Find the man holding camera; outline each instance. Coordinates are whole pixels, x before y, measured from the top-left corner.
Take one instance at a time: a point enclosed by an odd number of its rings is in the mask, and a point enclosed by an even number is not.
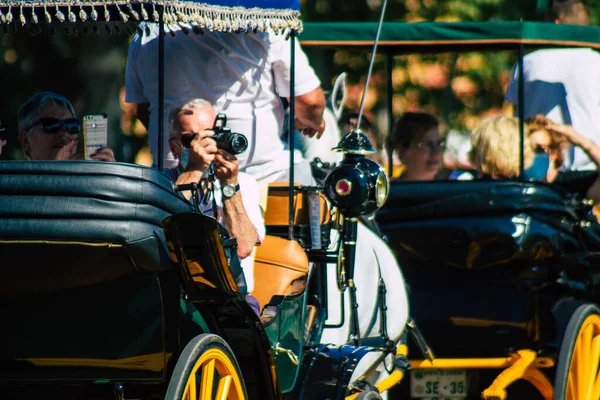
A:
[[[224,225],[237,242],[237,251],[246,279],[249,294],[253,288],[253,260],[252,253],[254,246],[261,242],[265,234],[264,223],[259,205],[258,185],[252,177],[239,171],[239,160],[227,150],[219,147],[213,138],[214,134],[213,128],[217,116],[210,103],[197,98],[172,111],[170,115],[170,127],[169,146],[178,162],[177,168],[164,171],[178,184],[199,183],[202,190],[201,205],[204,213],[212,216]],[[186,197],[191,197],[190,192],[183,192]],[[214,182],[210,179],[214,172]]]

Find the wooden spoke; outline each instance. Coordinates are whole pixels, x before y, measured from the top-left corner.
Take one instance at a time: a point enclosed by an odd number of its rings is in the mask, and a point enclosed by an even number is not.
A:
[[[200,394],[200,400],[211,400],[212,396],[214,380],[215,370],[215,360],[211,359],[202,366],[202,381]],[[196,377],[191,377],[192,380]]]
[[[183,399],[188,400],[245,400],[245,397],[241,379],[228,355],[218,348],[214,348],[207,350],[200,356],[189,377],[183,395]]]
[[[572,355],[568,377],[568,383],[566,397],[567,400],[597,400],[600,389],[600,379],[598,375],[600,359],[600,315],[592,314],[585,319],[577,336]]]
[[[232,381],[232,377],[230,376],[226,376],[219,381],[219,387],[218,385],[217,391],[216,400],[227,400],[228,398],[229,391]]]

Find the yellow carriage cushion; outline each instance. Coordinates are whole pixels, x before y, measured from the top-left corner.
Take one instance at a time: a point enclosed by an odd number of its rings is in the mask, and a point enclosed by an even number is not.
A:
[[[306,254],[298,242],[289,240],[282,238],[266,235],[262,243],[257,249],[254,266],[254,275],[255,285],[252,294],[259,302],[261,309],[269,302],[272,296],[292,294],[298,291],[294,287],[294,281],[304,277],[308,273],[309,264],[308,259]]]
[[[269,184],[268,194],[265,213],[265,226],[287,226],[289,222],[289,200],[288,183],[282,182],[275,182]],[[296,191],[294,198],[294,225],[309,225],[309,215],[308,210],[309,206],[308,193],[301,191]],[[331,221],[328,203],[326,197],[320,193],[320,222],[323,226]]]

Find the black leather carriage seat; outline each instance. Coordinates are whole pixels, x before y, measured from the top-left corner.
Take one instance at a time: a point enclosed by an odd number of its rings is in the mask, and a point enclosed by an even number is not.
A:
[[[161,172],[144,167],[126,164],[85,161],[63,162],[11,162],[0,162],[0,296],[39,294],[62,289],[103,282],[139,271],[159,271],[169,269],[171,265],[161,223],[164,218],[173,214],[193,211],[190,203],[174,191],[171,181]]]

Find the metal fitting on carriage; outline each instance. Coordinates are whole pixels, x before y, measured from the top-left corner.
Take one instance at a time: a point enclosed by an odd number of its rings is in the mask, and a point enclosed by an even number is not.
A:
[[[279,343],[275,343],[274,347],[276,352],[279,353],[285,353],[289,357],[290,361],[293,365],[298,366],[299,364],[299,360],[297,356],[292,350],[283,348],[279,346]]]
[[[422,334],[417,326],[413,318],[408,318],[407,325],[410,329],[410,331],[414,338],[417,345],[425,358],[432,362],[434,361],[435,357],[432,350],[425,340],[424,336]]]
[[[405,372],[411,369],[411,365],[408,359],[405,355],[400,354],[395,356],[393,361],[394,365],[394,369],[400,370],[403,372]]]
[[[588,198],[584,198],[581,202],[582,205],[588,207],[592,207],[594,206],[594,202],[593,200]]]
[[[379,391],[377,387],[371,383],[365,380],[356,380],[358,381],[351,382],[349,386],[348,387],[349,390],[355,390],[360,392],[364,392],[367,391],[379,393]]]
[[[115,399],[116,400],[124,400],[124,387],[120,382],[116,382],[113,386],[113,392]]]

